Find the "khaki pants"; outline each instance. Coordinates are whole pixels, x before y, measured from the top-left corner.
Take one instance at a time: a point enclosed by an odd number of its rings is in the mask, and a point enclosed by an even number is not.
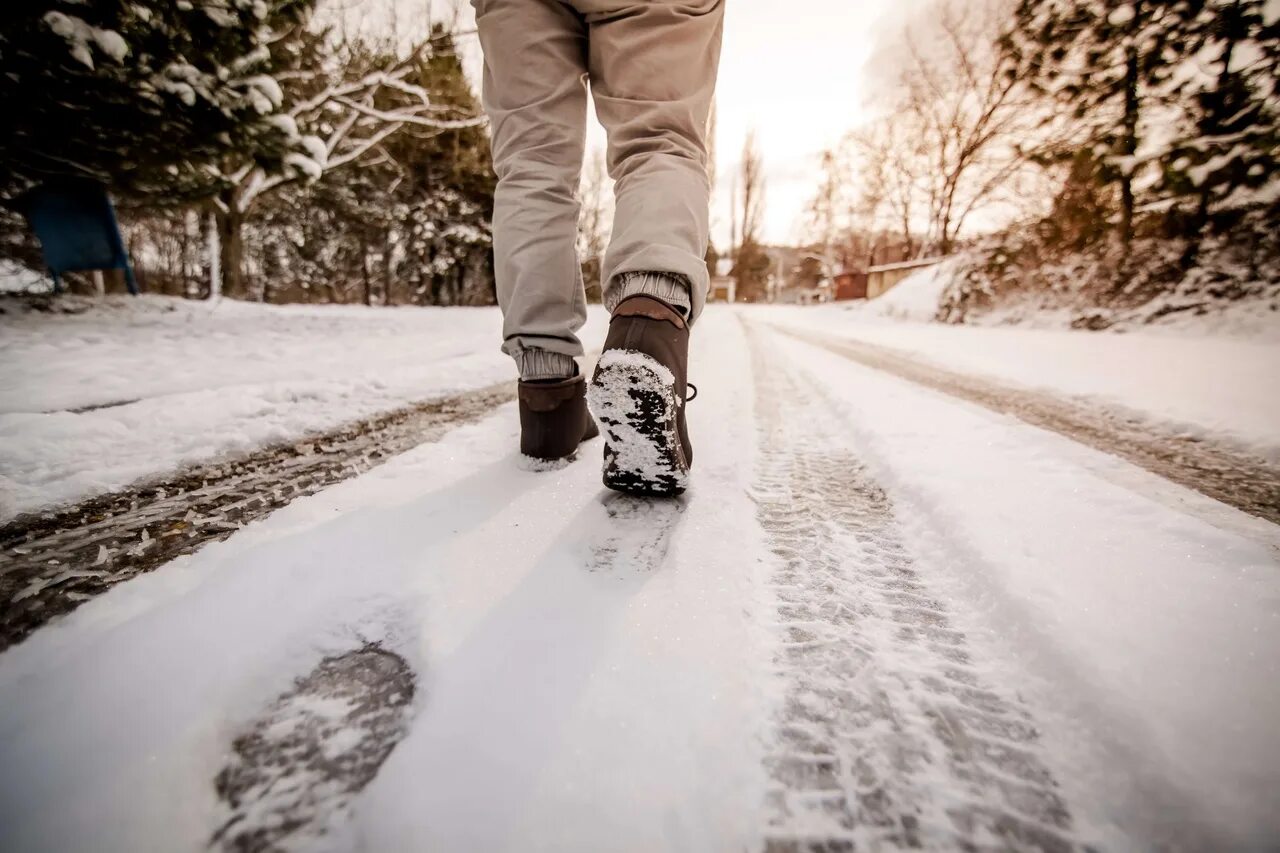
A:
[[[664,272],[689,282],[692,319],[703,309],[708,285],[705,254],[708,237],[707,123],[716,79],[723,20],[723,0],[473,0],[484,57],[483,103],[491,119],[494,167],[498,177],[493,225],[497,290],[504,317],[504,350],[518,359],[529,348],[576,357],[584,352],[576,334],[586,319],[585,297],[575,245],[580,207],[577,196],[585,145],[588,81],[598,115],[608,134],[607,167],[615,185],[617,203],[612,235],[602,270],[606,306],[621,299],[621,282],[655,277],[626,277],[631,272]]]

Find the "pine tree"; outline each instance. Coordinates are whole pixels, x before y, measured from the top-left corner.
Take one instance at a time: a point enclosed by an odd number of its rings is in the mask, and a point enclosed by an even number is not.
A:
[[[427,97],[432,104],[430,124],[408,123],[365,156],[342,168],[326,168],[314,182],[284,182],[245,214],[243,225],[250,294],[258,298],[318,299],[334,302],[413,302],[427,304],[491,304],[493,300],[490,224],[494,177],[490,164],[487,133],[473,119],[480,112],[448,34],[439,29],[404,71],[401,88],[387,85],[369,93],[369,110],[386,116],[407,115]],[[402,62],[381,48],[350,41],[340,50],[341,68],[332,70],[325,89],[365,79],[372,71]],[[314,99],[322,89],[287,92],[286,100]]]
[[[307,136],[299,137],[308,144],[309,156],[289,155],[285,162],[294,169],[273,173],[244,157],[230,156],[219,165],[227,187],[216,197],[211,211],[223,278],[223,292],[232,296],[250,295],[246,286],[243,240],[245,224],[265,199],[298,184],[320,181],[332,171],[415,168],[410,159],[399,156],[397,146],[403,136],[448,140],[452,132],[478,131],[484,120],[465,85],[430,89],[433,64],[446,60],[458,64],[446,36],[440,30],[403,53],[357,40],[340,41],[324,30],[311,30],[300,39],[283,80],[285,109],[282,119]],[[386,184],[400,183],[401,173],[394,170],[385,177]],[[443,39],[447,53],[435,43]],[[256,288],[259,299],[266,292]]]
[[[1194,0],[1021,0],[1015,12],[1015,24],[1002,43],[1011,62],[1011,71],[1036,89],[1066,106],[1085,131],[1086,143],[1103,166],[1102,179],[1118,186],[1120,214],[1118,229],[1121,242],[1127,245],[1132,236],[1138,193],[1149,158],[1143,156],[1154,126],[1161,123],[1157,100],[1176,66],[1180,22],[1188,16]]]
[[[494,299],[490,258],[492,206],[496,177],[492,171],[488,135],[484,127],[468,119],[482,112],[464,72],[451,35],[437,24],[432,34],[428,51],[416,74],[416,82],[440,108],[434,117],[457,125],[438,128],[412,127],[393,138],[385,148],[395,170],[397,212],[391,233],[399,263],[389,271],[389,279],[407,284],[411,301],[426,304],[491,304]]]
[[[9,198],[35,183],[58,177],[91,178],[124,192],[173,200],[207,195],[220,184],[220,176],[208,167],[233,151],[272,170],[306,150],[292,123],[280,114],[283,94],[273,74],[291,43],[285,36],[299,27],[315,0],[205,0],[195,3],[166,0],[10,0],[0,34],[0,193]]]
[[[1195,236],[1208,226],[1227,228],[1251,209],[1275,205],[1280,198],[1280,177],[1277,173],[1277,153],[1280,149],[1280,16],[1268,21],[1265,0],[1209,0],[1185,21],[1181,68],[1169,83],[1168,99],[1181,105],[1182,114],[1168,145],[1160,153],[1162,179],[1157,189],[1168,199],[1180,231]],[[1191,260],[1197,243],[1192,240],[1184,264]]]

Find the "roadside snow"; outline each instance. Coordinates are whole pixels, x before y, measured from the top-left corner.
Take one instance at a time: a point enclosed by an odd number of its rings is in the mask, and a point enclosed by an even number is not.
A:
[[[589,443],[572,465],[539,472],[527,470],[519,454],[514,406],[405,454],[363,476],[293,504],[221,543],[117,587],[0,656],[0,849],[81,852],[203,849],[218,821],[214,784],[235,733],[323,657],[378,641],[410,661],[418,682],[413,726],[356,805],[354,820],[324,850],[734,850],[758,847],[758,812],[766,793],[760,734],[774,698],[760,584],[761,539],[749,494],[754,438],[750,385],[736,323],[725,315],[695,353],[703,375],[716,377],[689,415],[694,432],[718,438],[699,447],[699,483],[683,501],[622,500],[600,487],[600,439]]]
[[[213,304],[157,297],[115,297],[96,303],[65,303],[88,309],[78,315],[11,310],[0,318],[0,519],[121,487],[181,466],[292,439],[417,401],[480,387],[514,377],[511,360],[499,352],[502,321],[496,308],[368,308],[357,306],[263,306],[225,300]],[[595,311],[583,338],[590,343],[602,337],[603,312]]]
[[[926,322],[933,320],[936,315],[943,292],[952,280],[963,259],[954,257],[920,270],[906,277],[895,287],[883,295],[859,304],[859,312],[866,316]]]
[[[1177,428],[1192,437],[1219,436],[1274,460],[1280,456],[1280,342],[1148,333],[1121,334],[1043,329],[982,327],[876,320],[837,304],[814,307],[761,307],[750,315],[780,325],[899,350],[908,357],[953,371],[975,374],[1018,385],[1086,399],[1105,406],[1134,411]]]
[[[1166,505],[1131,486],[1143,478],[1125,463],[1057,436],[878,373],[814,346],[774,333],[773,356],[820,379],[839,407],[864,459],[890,494],[927,571],[951,579],[975,625],[1024,659],[1023,688],[1060,713],[1059,726],[1047,726],[1063,760],[1079,759],[1084,743],[1094,754],[1067,775],[1076,794],[1089,797],[1142,848],[1261,849],[1280,836],[1280,620],[1280,568],[1274,527],[1241,515],[1241,527],[1256,532],[1246,537],[1203,520],[1229,510],[1202,496],[1182,489],[1179,504],[1197,514]]]

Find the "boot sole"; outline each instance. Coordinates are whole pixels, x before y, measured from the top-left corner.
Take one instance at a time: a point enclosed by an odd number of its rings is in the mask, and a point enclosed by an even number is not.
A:
[[[610,350],[601,356],[596,373],[587,391],[588,406],[601,425],[607,439],[603,477],[604,486],[617,491],[642,496],[674,496],[683,493],[688,485],[688,468],[676,428],[679,400],[675,392],[674,379],[668,369],[651,357],[634,351]]]

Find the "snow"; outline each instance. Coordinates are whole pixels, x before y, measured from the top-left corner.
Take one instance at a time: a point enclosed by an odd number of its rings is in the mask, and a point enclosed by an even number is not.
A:
[[[349,835],[333,838],[329,850],[740,849],[749,845],[764,787],[760,735],[772,695],[759,578],[759,534],[748,495],[753,442],[749,378],[736,369],[741,346],[731,317],[696,352],[704,369],[725,379],[700,397],[692,428],[721,438],[700,448],[701,498],[658,508],[634,503],[631,517],[609,503],[599,483],[598,440],[571,466],[536,474],[520,467],[513,406],[393,460],[369,474],[302,501],[214,546],[119,587],[0,657],[0,848],[122,851],[201,848],[216,824],[213,780],[236,730],[324,655],[377,639],[410,660],[420,679],[413,726],[357,805]],[[627,547],[662,530],[656,551]]]
[[[283,91],[278,82],[271,76],[263,74],[261,75],[254,75],[241,81],[249,90],[249,96],[257,111],[264,115],[269,114],[280,107],[284,99]]]
[[[51,292],[53,287],[52,279],[46,274],[31,269],[11,259],[0,259],[0,293],[19,292]]]
[[[323,165],[310,157],[296,152],[290,152],[285,155],[284,160],[285,165],[292,167],[312,181],[318,180],[323,173],[324,169]]]
[[[67,41],[73,58],[90,69],[95,67],[90,48],[91,43],[97,47],[99,51],[118,63],[122,62],[128,53],[128,46],[120,34],[112,30],[94,27],[80,18],[56,11],[50,11],[44,15],[42,20],[53,32]]]
[[[863,310],[867,315],[925,322],[932,320],[937,313],[942,293],[950,283],[956,270],[962,262],[960,258],[952,258],[913,273],[905,278],[887,293],[866,302]]]
[[[953,574],[958,594],[969,595],[985,617],[988,633],[1022,654],[1040,678],[1046,706],[1064,708],[1101,751],[1116,750],[1107,761],[1130,765],[1122,777],[1095,765],[1074,780],[1112,802],[1113,818],[1165,833],[1189,849],[1221,847],[1196,838],[1206,830],[1234,846],[1253,847],[1280,833],[1280,730],[1273,724],[1280,709],[1280,566],[1275,529],[1263,524],[1256,541],[1231,533],[1134,490],[1128,466],[1111,457],[979,408],[964,406],[857,365],[818,348],[777,335],[772,342],[775,355],[820,378],[836,398],[864,458],[902,508],[910,533],[931,567]],[[1182,815],[1153,807],[1153,800],[1178,801]],[[1215,503],[1191,492],[1180,499],[1192,505]]]
[[[602,491],[597,438],[570,464],[529,471],[517,453],[517,413],[510,405],[159,569],[119,585],[0,656],[0,849],[115,851],[203,848],[221,817],[213,784],[235,735],[323,657],[377,642],[406,658],[418,680],[408,732],[320,849],[413,850],[758,850],[769,780],[764,769],[786,667],[774,572],[783,563],[815,569],[797,546],[784,560],[757,517],[758,447],[780,459],[860,460],[883,490],[915,576],[969,639],[967,668],[1024,700],[1082,838],[1096,849],[1263,848],[1280,833],[1280,618],[1280,536],[1273,527],[1058,436],[868,369],[765,326],[786,313],[710,307],[693,333],[691,366],[701,394],[687,408],[698,460],[688,495],[654,503]],[[292,387],[309,385],[345,416],[378,398],[358,383],[378,374],[400,393],[421,393],[432,373],[507,378],[511,367],[491,350],[501,328],[494,311],[174,306],[143,299],[143,308],[38,323],[46,348],[25,344],[25,406],[105,401],[129,386],[187,408],[189,393],[255,396],[264,378]],[[909,691],[920,673],[881,645],[866,672],[888,690]],[[793,414],[788,428],[760,430],[763,403]],[[756,362],[793,379],[785,388],[760,383]],[[951,777],[926,754],[921,773],[936,783]],[[137,374],[126,379],[83,364],[97,359]],[[876,771],[893,771],[893,753],[865,756]],[[191,358],[190,371],[175,372],[167,355]],[[854,540],[833,513],[831,536]]]
[[[420,400],[440,397],[514,378],[511,360],[498,351],[502,322],[496,309],[370,308],[326,306],[267,307],[225,300],[211,304],[155,297],[117,297],[77,314],[29,314],[13,310],[0,317],[0,518],[121,488],[139,479],[170,472],[181,465],[212,460],[319,431]],[[594,312],[590,330],[598,330],[604,316]]]
[[[1273,341],[1151,332],[1105,333],[1067,330],[976,326],[910,322],[887,322],[838,304],[812,307],[767,307],[758,312],[772,322],[833,337],[863,342],[902,352],[905,356],[955,371],[987,377],[1001,382],[1081,398],[1107,407],[1137,412],[1195,436],[1212,435],[1273,459],[1280,459],[1280,378],[1274,368],[1280,361],[1280,340]]]
[[[601,355],[587,393],[590,410],[610,439],[612,459],[617,468],[647,483],[656,484],[669,481],[681,492],[687,487],[688,473],[677,468],[667,456],[667,450],[680,441],[674,430],[665,430],[661,439],[635,428],[636,421],[643,423],[642,407],[655,405],[655,401],[661,400],[661,418],[669,424],[675,416],[674,408],[684,403],[674,392],[675,379],[670,369],[653,358],[638,351],[611,350]]]

